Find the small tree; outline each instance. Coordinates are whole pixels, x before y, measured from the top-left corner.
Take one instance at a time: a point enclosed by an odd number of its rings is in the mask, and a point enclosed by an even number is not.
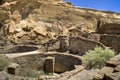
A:
[[[114,51],[106,47],[106,48],[99,47],[95,47],[95,49],[93,50],[89,50],[89,51],[85,53],[87,54],[83,56],[83,62],[86,66],[86,68],[101,68],[105,65],[106,61],[110,59],[112,57],[114,57],[115,53]]]

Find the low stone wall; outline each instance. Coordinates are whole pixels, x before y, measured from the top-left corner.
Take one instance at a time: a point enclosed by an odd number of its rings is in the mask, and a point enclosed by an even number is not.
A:
[[[104,44],[105,46],[110,47],[115,50],[115,51],[119,53],[120,51],[120,35],[117,35],[113,34],[115,35],[109,34],[101,34],[100,37],[100,42]]]
[[[58,40],[51,40],[46,43],[42,44],[43,46],[44,51],[55,51],[59,50],[60,46],[60,41]]]
[[[90,33],[92,34],[87,34],[82,36],[85,37],[87,39],[89,39],[95,41],[100,42],[106,46],[106,47],[110,47],[116,51],[118,54],[120,51],[119,47],[120,49],[120,35],[114,34],[104,34]]]
[[[107,24],[101,25],[101,26],[97,28],[97,33],[99,33],[102,34],[100,33],[105,34],[103,33],[110,34],[120,34],[120,26],[119,28],[120,24],[114,24],[110,23],[112,24]]]
[[[80,37],[70,37],[69,42],[69,51],[75,54],[82,55],[83,55],[86,51],[91,50],[95,48],[97,46],[105,47],[102,43],[94,41]]]

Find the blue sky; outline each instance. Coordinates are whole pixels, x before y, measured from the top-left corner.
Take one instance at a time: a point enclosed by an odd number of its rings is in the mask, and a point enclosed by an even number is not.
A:
[[[74,4],[72,5],[78,6],[92,8],[102,10],[108,10],[116,12],[120,12],[120,0],[64,0],[67,1],[71,2]]]

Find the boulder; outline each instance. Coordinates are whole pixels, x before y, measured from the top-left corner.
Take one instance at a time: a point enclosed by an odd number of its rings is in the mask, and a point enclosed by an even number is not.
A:
[[[106,66],[115,67],[118,65],[120,65],[120,54],[118,54],[118,55],[113,58],[111,58],[108,62],[107,60]]]
[[[19,68],[19,64],[14,63],[10,63],[7,67],[7,72],[14,75],[17,74]]]
[[[120,80],[120,72],[115,72],[117,73],[109,73],[105,74],[105,79],[103,80]]]
[[[106,73],[112,73],[114,70],[114,68],[110,67],[103,67],[100,71],[99,70],[97,74],[95,74],[94,79],[97,80],[102,80],[103,78]]]
[[[12,21],[9,23],[8,30],[8,34],[14,33],[15,29],[15,23],[16,22]]]
[[[117,67],[115,69],[116,72],[120,72],[120,65],[117,65]]]
[[[30,37],[26,34],[27,35],[23,35],[18,41],[19,42],[23,42],[30,41]]]
[[[17,23],[21,21],[21,16],[18,10],[15,10],[12,15],[11,18],[12,16],[12,20],[13,20]]]
[[[47,34],[47,29],[45,27],[39,26],[41,27],[37,27],[33,29],[34,32],[43,36],[46,36]]]
[[[20,38],[24,35],[27,34],[23,31],[22,31],[18,33],[17,32],[15,36],[19,38]]]
[[[25,28],[26,28],[26,27],[28,23],[27,21],[23,20],[21,21],[20,22],[16,24],[16,28],[22,28],[20,29]]]
[[[103,67],[98,73],[100,74],[111,73],[114,71],[114,68],[110,67]]]

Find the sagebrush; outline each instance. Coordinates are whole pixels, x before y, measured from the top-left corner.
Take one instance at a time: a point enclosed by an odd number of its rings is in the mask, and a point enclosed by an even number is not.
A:
[[[96,49],[92,50],[88,50],[90,51],[86,52],[86,55],[83,56],[83,62],[86,66],[86,68],[101,68],[105,65],[106,61],[115,56],[115,54],[114,50],[111,49],[107,47],[106,48],[98,47],[98,46],[94,48]]]

